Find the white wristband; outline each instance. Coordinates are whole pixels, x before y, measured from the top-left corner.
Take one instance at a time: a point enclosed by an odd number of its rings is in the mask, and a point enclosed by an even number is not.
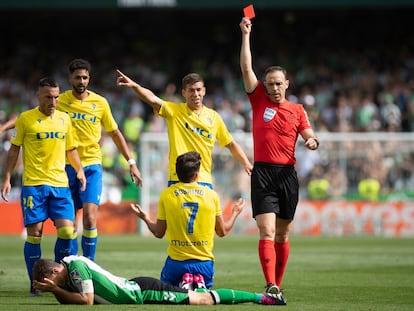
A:
[[[130,166],[136,164],[136,161],[135,160],[131,158],[132,159],[130,159],[127,161]]]

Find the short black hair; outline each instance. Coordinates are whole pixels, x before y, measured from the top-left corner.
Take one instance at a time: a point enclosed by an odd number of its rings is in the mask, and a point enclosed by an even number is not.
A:
[[[200,166],[201,158],[200,154],[197,152],[187,152],[177,157],[176,164],[176,172],[178,177],[181,182],[188,183],[194,181],[195,174],[200,170]]]
[[[70,62],[68,67],[69,71],[70,75],[71,74],[76,70],[80,69],[84,69],[88,71],[89,72],[91,72],[91,65],[88,61],[84,59],[78,58],[79,59],[75,59]]]
[[[38,88],[47,87],[59,87],[59,85],[57,81],[54,78],[50,77],[45,77],[40,79],[38,84]]]

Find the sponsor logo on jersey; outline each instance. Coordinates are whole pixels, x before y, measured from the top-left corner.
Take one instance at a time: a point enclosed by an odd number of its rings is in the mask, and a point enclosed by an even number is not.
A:
[[[76,112],[66,112],[70,117],[72,119],[77,120],[90,122],[94,123],[97,121],[97,117],[89,114]]]
[[[57,132],[50,131],[52,132],[40,132],[36,133],[36,137],[38,140],[51,139],[65,139],[66,135],[66,133],[65,132],[61,132],[55,131]]]
[[[188,129],[194,133],[195,133],[205,138],[212,139],[212,134],[207,131],[207,130],[196,127],[191,125],[186,122],[185,124],[185,128]]]

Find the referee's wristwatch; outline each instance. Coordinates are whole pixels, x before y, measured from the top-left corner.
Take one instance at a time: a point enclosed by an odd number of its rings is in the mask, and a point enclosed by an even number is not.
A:
[[[313,139],[316,143],[316,145],[317,145],[315,149],[317,149],[318,148],[320,144],[318,139],[316,138],[310,137],[312,138],[308,138],[305,142],[306,143],[309,139]]]

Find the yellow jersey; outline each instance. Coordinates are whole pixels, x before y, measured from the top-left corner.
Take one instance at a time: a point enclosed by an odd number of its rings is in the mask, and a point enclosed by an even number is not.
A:
[[[102,164],[102,156],[99,142],[101,138],[102,128],[107,132],[111,132],[117,129],[118,126],[112,114],[109,104],[105,98],[89,90],[88,91],[89,95],[86,99],[80,100],[73,96],[71,89],[59,95],[57,109],[65,113],[71,118],[75,134],[75,138],[78,145],[78,151],[83,167],[95,164]]]
[[[73,134],[72,124],[70,118],[64,113],[57,111],[51,116],[47,116],[39,111],[39,107],[23,112],[16,121],[15,129],[11,139],[11,143],[17,146],[21,146],[23,151],[23,159],[24,169],[22,179],[23,186],[29,186],[48,185],[58,187],[68,187],[68,179],[65,171],[66,151],[71,150],[77,147]]]
[[[219,197],[215,191],[205,186],[201,186],[197,182],[189,183],[178,182],[163,190],[160,196],[157,219],[165,220],[167,224],[166,238],[168,242],[167,254],[174,260],[186,260],[190,259],[205,260],[214,260],[213,250],[214,246],[216,217],[222,214]]]
[[[220,115],[214,110],[204,106],[200,112],[196,113],[187,107],[187,103],[176,103],[164,101],[158,113],[161,117],[165,118],[168,130],[169,146],[169,160],[168,181],[179,181],[175,169],[176,160],[178,156],[184,153],[192,151],[197,151],[201,156],[201,162],[200,173],[198,181],[205,183],[212,183],[211,168],[212,170],[212,151],[216,140],[221,148],[227,145],[234,140]]]

